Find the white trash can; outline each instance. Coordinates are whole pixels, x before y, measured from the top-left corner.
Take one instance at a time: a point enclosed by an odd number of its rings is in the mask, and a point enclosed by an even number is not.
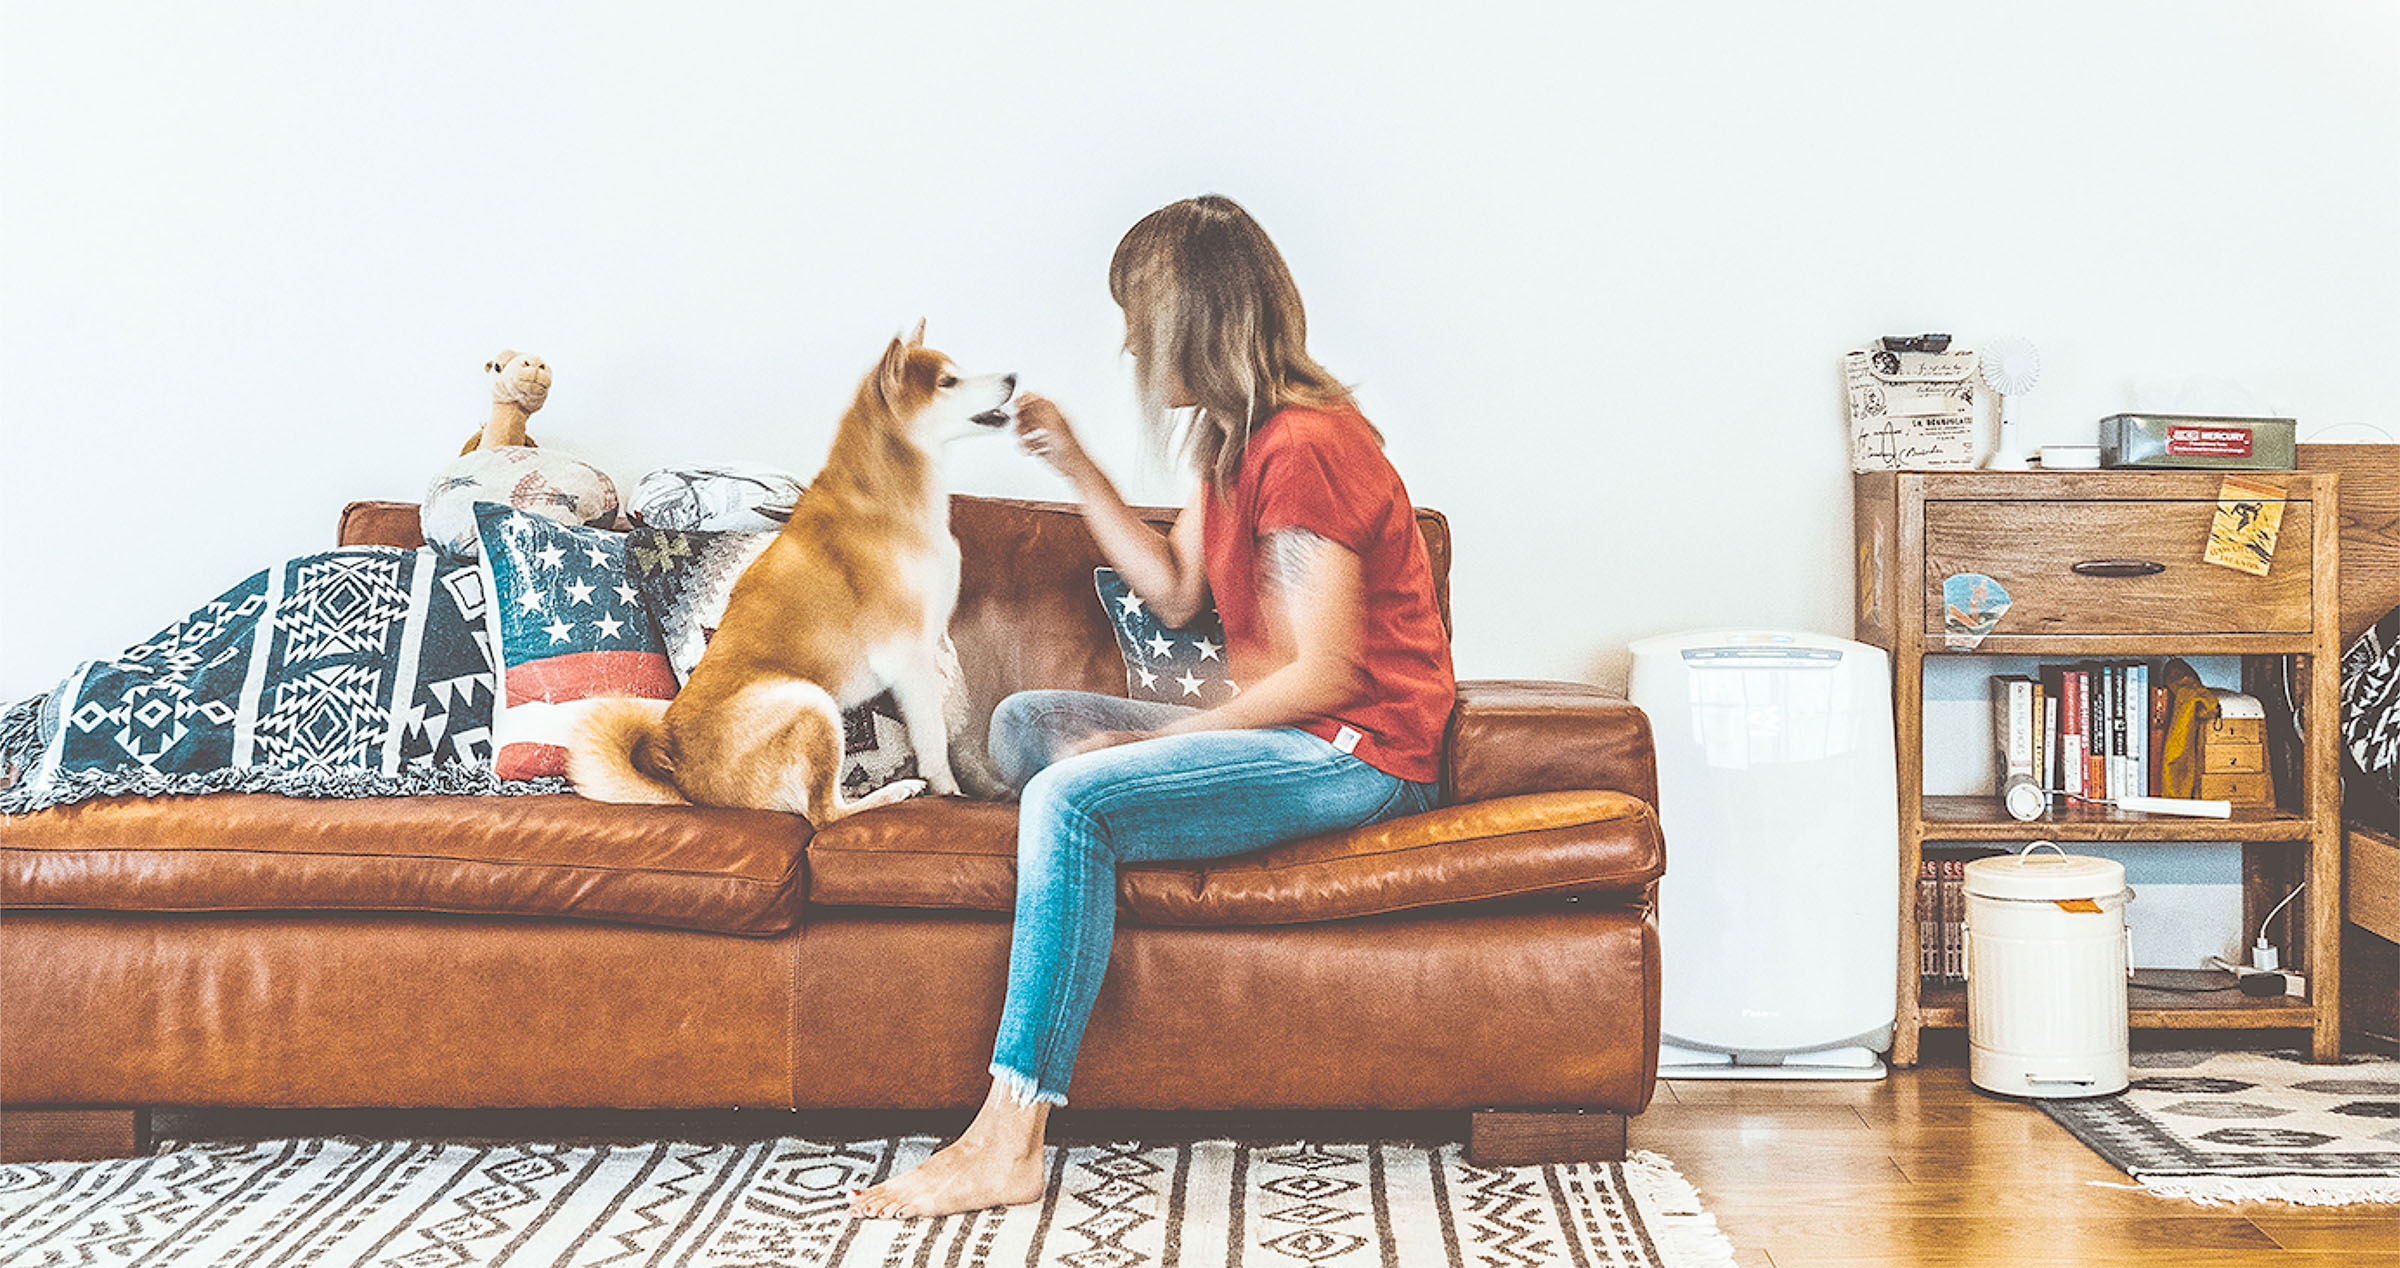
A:
[[[2129,1083],[2127,992],[2129,953],[2123,908],[2132,897],[2117,861],[2066,854],[2052,842],[2036,842],[2017,854],[1974,860],[1964,870],[1970,1079],[1979,1088],[2004,1095],[2040,1099],[2090,1097],[2123,1091]]]

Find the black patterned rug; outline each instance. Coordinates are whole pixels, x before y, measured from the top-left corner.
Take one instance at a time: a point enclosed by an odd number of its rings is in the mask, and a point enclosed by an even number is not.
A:
[[[2311,1205],[2400,1202],[2400,1061],[2364,1057],[2322,1066],[2280,1053],[2135,1052],[2135,1077],[2126,1091],[2112,1096],[2038,1103],[2053,1119],[2151,1192],[2206,1203],[2269,1200]]]
[[[476,1144],[319,1138],[188,1145],[136,1160],[0,1166],[0,1263],[279,1265],[459,1268],[469,1265],[713,1266],[748,1265],[1122,1268],[1247,1266],[1573,1265],[1577,1268],[1725,1268],[1732,1250],[1671,1164],[1644,1153],[1625,1163],[1478,1169],[1454,1145],[1186,1143],[1079,1145],[1049,1150],[1051,1182],[1044,1203],[921,1221],[864,1221],[848,1215],[848,1192],[915,1164],[940,1143],[930,1136],[846,1143],[780,1139],[736,1143]]]

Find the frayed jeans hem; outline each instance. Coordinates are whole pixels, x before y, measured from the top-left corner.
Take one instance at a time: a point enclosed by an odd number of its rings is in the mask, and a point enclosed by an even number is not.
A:
[[[1012,1102],[1019,1107],[1028,1107],[1038,1104],[1047,1104],[1057,1108],[1067,1104],[1065,1092],[1041,1091],[1038,1080],[996,1062],[989,1067],[989,1072],[1008,1093]]]

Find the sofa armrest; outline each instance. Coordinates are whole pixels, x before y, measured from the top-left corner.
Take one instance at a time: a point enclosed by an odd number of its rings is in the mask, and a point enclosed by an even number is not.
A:
[[[382,545],[413,549],[426,544],[419,527],[419,504],[382,501],[361,501],[348,504],[342,512],[338,533],[338,544],[343,546]]]
[[[1656,806],[1657,782],[1652,732],[1646,715],[1631,703],[1579,682],[1470,679],[1459,683],[1445,751],[1445,781],[1450,799],[1462,803],[1530,793],[1571,790],[1618,791]]]

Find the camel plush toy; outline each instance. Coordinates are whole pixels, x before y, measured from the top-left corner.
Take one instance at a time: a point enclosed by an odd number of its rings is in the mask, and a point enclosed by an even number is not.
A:
[[[602,527],[615,527],[621,503],[613,481],[602,471],[563,453],[536,448],[525,427],[530,415],[542,407],[552,382],[551,370],[541,358],[510,350],[485,364],[492,386],[492,412],[483,429],[432,480],[421,508],[421,525],[427,541],[453,555],[473,559],[479,552],[474,503],[494,502],[565,523]]]
[[[490,417],[481,431],[471,438],[459,453],[509,446],[535,447],[525,428],[529,417],[543,406],[552,380],[548,365],[539,357],[506,349],[484,367],[491,378],[493,403]]]

